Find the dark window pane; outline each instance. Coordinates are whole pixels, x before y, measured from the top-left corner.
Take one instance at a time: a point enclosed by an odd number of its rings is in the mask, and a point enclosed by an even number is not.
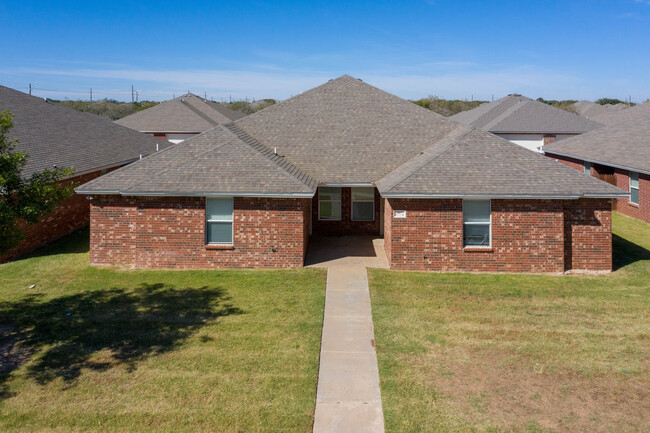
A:
[[[371,202],[353,202],[352,209],[353,219],[361,221],[361,220],[372,221],[374,220],[374,204]]]
[[[640,203],[639,202],[639,189],[637,188],[632,188],[630,192],[631,192],[631,196],[630,201],[636,204]]]
[[[490,246],[490,226],[481,224],[477,225],[471,224],[473,225],[464,224],[464,246]]]

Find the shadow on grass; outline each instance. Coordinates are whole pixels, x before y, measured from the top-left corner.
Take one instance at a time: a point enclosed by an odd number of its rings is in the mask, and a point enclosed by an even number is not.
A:
[[[11,259],[8,261],[19,261],[25,259],[63,254],[77,254],[89,252],[89,240],[90,236],[89,227],[87,226],[55,240],[50,243],[22,253]]]
[[[28,362],[27,375],[43,385],[59,377],[69,384],[81,375],[82,369],[102,371],[112,368],[119,364],[126,364],[129,369],[135,369],[137,362],[146,356],[164,353],[176,348],[201,327],[220,317],[243,313],[231,305],[230,299],[222,289],[205,287],[180,289],[164,284],[143,284],[137,290],[116,288],[86,292],[41,302],[39,296],[31,296],[19,301],[0,303],[0,321],[9,322],[0,326],[0,399],[7,398],[9,394],[6,383],[13,371]]]
[[[613,268],[615,271],[638,261],[650,260],[650,251],[643,247],[613,233]]]

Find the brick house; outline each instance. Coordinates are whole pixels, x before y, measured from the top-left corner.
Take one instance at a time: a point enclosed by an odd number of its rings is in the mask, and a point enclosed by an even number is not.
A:
[[[62,182],[78,185],[85,183],[117,168],[169,146],[168,142],[151,137],[114,124],[112,121],[90,114],[77,111],[0,85],[0,111],[9,110],[14,116],[14,126],[7,135],[18,140],[15,150],[29,153],[28,162],[22,174],[25,178],[36,172],[55,167],[76,169],[74,175]],[[76,195],[61,204],[49,215],[36,224],[25,227],[26,235],[17,248],[0,257],[0,261],[14,257],[65,235],[89,223],[89,204],[84,195]]]
[[[560,272],[570,269],[611,271],[611,200],[627,193],[605,182],[584,175],[487,132],[467,127],[348,76],[343,76],[230,124],[220,125],[200,135],[79,187],[78,193],[91,195],[91,264],[96,265],[123,265],[138,268],[184,268],[301,267],[312,235],[351,235],[363,233],[383,237],[390,268],[443,271]]]
[[[619,198],[614,202],[615,209],[628,216],[650,223],[650,113],[567,140],[543,148],[547,156],[577,170],[606,181],[628,192],[628,196]]]
[[[490,132],[530,150],[540,152],[543,146],[553,142],[558,141],[602,127],[600,123],[545,103],[534,100],[518,94],[511,94],[507,96],[492,102],[483,104],[471,110],[461,112],[449,118],[453,120],[468,126]]]
[[[243,112],[231,110],[223,105],[200,97],[191,93],[186,94],[124,117],[115,121],[116,124],[169,141],[175,144],[201,133],[217,125],[231,122],[246,116]]]

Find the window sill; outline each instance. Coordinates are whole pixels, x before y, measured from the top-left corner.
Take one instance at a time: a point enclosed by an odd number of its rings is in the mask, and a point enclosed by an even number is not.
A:
[[[492,247],[464,247],[463,250],[465,252],[478,252],[491,253],[494,251]]]
[[[639,204],[630,202],[627,203],[627,204],[632,207],[637,208],[639,208]]]
[[[228,245],[209,244],[205,245],[205,250],[233,250],[235,249],[234,245]]]

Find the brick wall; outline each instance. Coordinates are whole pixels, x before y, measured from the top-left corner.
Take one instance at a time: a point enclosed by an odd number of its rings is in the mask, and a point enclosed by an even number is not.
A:
[[[206,246],[205,235],[205,198],[162,198],[103,196],[91,201],[91,241],[90,260],[93,265],[124,265],[137,268],[241,268],[248,267],[271,268],[287,268],[302,267],[306,253],[308,234],[309,199],[234,198],[233,247]]]
[[[544,134],[543,139],[543,145],[547,145],[553,143],[557,141],[557,138],[555,134]]]
[[[571,270],[611,271],[612,267],[611,203],[609,199],[581,199],[564,202],[564,236],[565,270]]]
[[[0,257],[0,262],[16,257],[55,240],[80,228],[83,227],[89,223],[89,203],[85,196],[76,194],[55,208],[54,211],[36,223],[28,226],[24,224],[20,225],[25,229],[25,236],[18,247]],[[101,175],[102,170],[74,177],[61,181],[65,184],[73,183],[76,186],[87,182]]]
[[[607,209],[610,200],[576,201],[573,207],[566,208],[568,202],[556,200],[492,200],[492,245],[490,249],[463,248],[462,200],[434,200],[388,199],[385,205],[385,249],[392,269],[416,270],[490,272],[561,272],[565,270],[565,242],[571,255],[573,269],[611,270],[611,212]],[[579,210],[579,215],[570,217],[569,227],[573,236],[565,238],[565,214]],[[408,216],[403,219],[393,218],[392,210],[406,210]]]
[[[650,223],[650,176],[645,174],[639,174],[639,204],[630,203],[629,198],[621,198],[615,200],[614,209],[628,216]],[[629,191],[629,171],[617,168],[613,171],[616,179],[616,186],[625,191]],[[546,155],[559,162],[578,170],[583,171],[584,162],[577,159],[554,155]],[[591,175],[599,175],[598,165],[592,164]]]
[[[341,221],[323,221],[318,219],[318,193],[316,193],[312,201],[312,233],[318,235],[335,235],[333,236],[354,234],[363,235],[378,235],[381,229],[380,214],[380,207],[381,197],[375,187],[375,221],[352,221],[351,214],[351,188],[341,188]]]

